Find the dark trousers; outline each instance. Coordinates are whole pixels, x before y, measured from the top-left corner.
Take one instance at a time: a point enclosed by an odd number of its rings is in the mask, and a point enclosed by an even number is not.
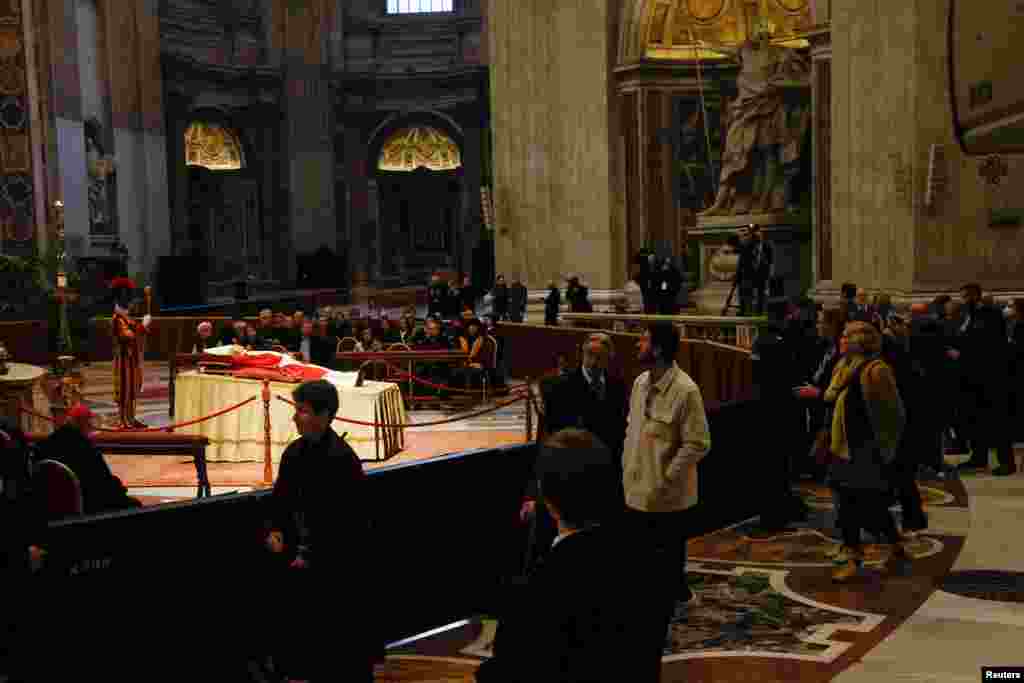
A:
[[[690,594],[685,578],[686,544],[689,533],[689,511],[667,512],[644,512],[627,508],[622,522],[632,535],[645,560],[652,563],[650,575],[663,582],[668,618],[674,612],[676,600],[687,599]]]
[[[894,544],[901,540],[892,515],[888,509],[891,498],[889,493],[884,491],[857,489],[841,486],[836,489],[838,501],[837,525],[841,533],[843,544],[852,548],[859,548],[861,544],[861,531],[865,530],[883,537],[886,542]]]
[[[740,305],[740,316],[763,315],[765,310],[767,287],[767,282],[756,280],[741,280],[737,287]]]
[[[686,541],[690,531],[689,511],[658,513],[648,513],[627,508],[621,520],[636,547],[635,555],[636,561],[647,565],[646,575],[658,584],[660,592],[666,599],[651,606],[653,611],[648,618],[643,620],[644,626],[632,635],[639,647],[657,648],[657,659],[652,654],[650,671],[636,672],[636,680],[660,681],[660,657],[664,650],[666,637],[675,612],[677,601],[686,600],[691,596],[685,577]]]
[[[963,390],[965,413],[965,429],[971,449],[971,464],[988,467],[990,448],[996,447],[999,464],[1011,468],[1015,467],[1009,410],[1009,389],[994,382],[988,385],[966,384]]]
[[[927,528],[927,521],[916,480],[916,474],[919,463],[917,459],[913,458],[909,448],[898,456],[896,460],[888,468],[888,476],[893,488],[893,492],[901,507],[902,513],[902,527],[907,530],[921,530]]]
[[[344,591],[345,580],[326,568],[291,569],[285,556],[271,556],[267,560],[268,585],[274,586],[277,597],[269,603],[268,641],[264,645],[275,660],[275,668],[287,678],[309,680],[313,683],[321,681],[352,681],[356,683],[372,683],[374,654],[373,630],[367,620],[360,620],[359,609],[355,609],[339,595]],[[358,627],[349,630],[337,622],[341,617],[346,625]],[[332,623],[338,629],[325,627]]]

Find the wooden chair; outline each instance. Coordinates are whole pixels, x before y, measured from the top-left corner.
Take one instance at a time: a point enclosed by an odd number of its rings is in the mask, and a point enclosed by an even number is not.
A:
[[[72,470],[62,463],[47,459],[37,463],[33,478],[39,483],[40,495],[45,496],[45,506],[47,518],[52,521],[83,514],[84,508],[83,497],[80,483],[78,478]]]
[[[337,342],[336,353],[347,352],[351,352],[355,350],[358,343],[358,340],[353,337],[343,337]],[[340,363],[342,370],[350,371],[353,370],[352,363],[348,361],[345,361]]]

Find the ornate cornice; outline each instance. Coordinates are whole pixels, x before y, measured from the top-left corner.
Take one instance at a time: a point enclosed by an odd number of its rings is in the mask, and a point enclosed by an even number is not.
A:
[[[193,57],[165,52],[160,56],[164,82],[169,85],[176,83],[195,81],[204,81],[247,91],[272,90],[281,89],[283,82],[281,70],[277,67],[215,64],[198,60]]]

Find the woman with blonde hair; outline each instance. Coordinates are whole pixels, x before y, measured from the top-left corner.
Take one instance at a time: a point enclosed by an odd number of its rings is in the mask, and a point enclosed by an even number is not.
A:
[[[895,460],[905,425],[905,412],[892,369],[881,356],[882,336],[872,324],[858,321],[847,325],[840,340],[846,352],[834,369],[831,382],[825,394],[825,400],[833,406],[829,450],[833,457],[828,477],[838,503],[838,525],[842,535],[842,546],[836,556],[833,580],[840,582],[853,578],[861,568],[864,558],[860,531],[868,530],[881,535],[892,545],[891,559],[906,561],[909,557],[888,507],[891,497],[888,470]]]

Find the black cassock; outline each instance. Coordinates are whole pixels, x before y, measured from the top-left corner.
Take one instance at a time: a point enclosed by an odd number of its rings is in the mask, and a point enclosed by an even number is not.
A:
[[[283,454],[279,474],[270,499],[270,528],[284,532],[286,552],[272,560],[277,596],[272,616],[276,624],[271,649],[285,672],[293,678],[372,681],[373,661],[383,653],[380,630],[357,572],[371,552],[370,523],[365,502],[365,474],[353,449],[331,429],[316,443],[301,438],[289,445]],[[305,570],[288,567],[300,552],[310,565]]]

